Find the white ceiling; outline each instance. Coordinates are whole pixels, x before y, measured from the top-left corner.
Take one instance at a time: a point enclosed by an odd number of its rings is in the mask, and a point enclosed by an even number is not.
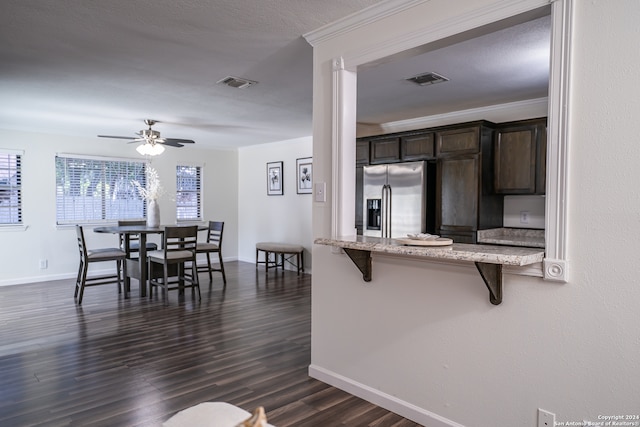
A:
[[[122,140],[98,139],[98,134],[131,136],[145,127],[142,120],[148,118],[160,121],[155,127],[164,137],[193,139],[200,146],[232,148],[311,135],[312,93],[312,50],[302,35],[382,0],[134,0],[89,1],[85,0],[4,0],[0,5],[0,128],[96,138],[107,144],[122,144]],[[381,123],[497,103],[546,96],[548,76],[550,20],[536,15],[525,19],[539,18],[520,26],[466,41],[455,40],[422,49],[421,55],[359,70],[358,121],[370,123]],[[435,71],[450,78],[449,82],[421,88],[402,79],[427,71]],[[215,84],[228,75],[259,81],[257,85],[242,90]],[[486,28],[483,33],[498,29]]]
[[[548,95],[551,23],[549,8],[542,8],[486,27],[423,47],[417,52],[398,58],[392,58],[387,62],[358,71],[358,122],[365,124],[379,124],[513,102],[542,98]],[[422,87],[405,79],[429,72],[434,72],[450,80]]]

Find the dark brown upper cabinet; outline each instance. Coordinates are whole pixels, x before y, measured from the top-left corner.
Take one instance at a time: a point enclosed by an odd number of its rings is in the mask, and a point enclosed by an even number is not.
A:
[[[455,156],[478,153],[480,150],[480,126],[474,126],[472,127],[467,127],[444,130],[436,132],[437,138],[436,151],[437,157]]]
[[[496,131],[494,143],[494,184],[495,192],[501,194],[523,195],[528,194],[544,194],[546,181],[546,119],[533,119],[525,121],[514,122],[501,125]]]
[[[365,165],[369,164],[369,140],[356,140],[356,165]]]
[[[400,137],[394,136],[395,137],[390,137],[371,139],[370,142],[370,164],[378,164],[399,162],[400,158]]]
[[[413,134],[401,136],[400,146],[401,148],[401,161],[408,161],[431,160],[435,158],[434,143],[435,136],[434,132],[423,132],[421,133]]]

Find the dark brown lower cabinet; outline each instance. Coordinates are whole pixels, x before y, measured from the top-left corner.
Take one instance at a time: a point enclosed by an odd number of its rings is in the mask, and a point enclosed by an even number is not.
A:
[[[477,243],[477,230],[502,227],[503,215],[503,197],[491,191],[491,185],[492,171],[483,153],[473,154],[439,159],[437,165],[436,203],[436,233],[443,237],[451,238],[457,243]]]
[[[475,243],[474,233],[477,229],[478,219],[479,181],[479,173],[480,169],[479,154],[442,159],[438,160],[437,183],[437,201],[439,208],[436,209],[438,233],[443,237],[454,238],[454,242]]]

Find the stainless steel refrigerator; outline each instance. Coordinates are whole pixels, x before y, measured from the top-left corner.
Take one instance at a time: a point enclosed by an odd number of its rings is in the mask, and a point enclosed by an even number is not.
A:
[[[364,166],[363,171],[363,235],[368,236],[399,238],[405,237],[410,233],[422,233],[426,231],[426,194],[427,164],[423,161],[417,162]]]

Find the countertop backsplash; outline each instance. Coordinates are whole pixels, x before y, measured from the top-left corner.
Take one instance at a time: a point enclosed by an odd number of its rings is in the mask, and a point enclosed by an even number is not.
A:
[[[504,196],[504,209],[503,226],[510,228],[545,229],[545,196],[539,195],[522,195],[518,196]]]
[[[478,243],[484,243],[500,245],[528,247],[545,248],[545,231],[538,229],[508,228],[496,228],[498,229],[478,230]]]

